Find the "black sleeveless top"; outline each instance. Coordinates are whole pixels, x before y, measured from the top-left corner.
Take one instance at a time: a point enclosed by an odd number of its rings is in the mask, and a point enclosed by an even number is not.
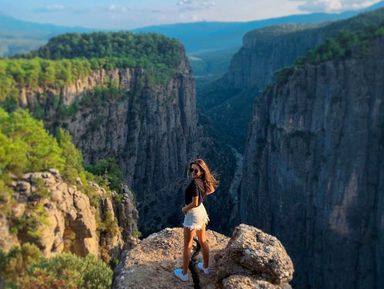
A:
[[[199,197],[199,201],[198,205],[200,205],[203,201],[202,193],[201,192],[199,187],[194,179],[192,179],[192,180],[187,187],[185,191],[185,205],[187,205],[191,203],[192,201],[192,197],[200,196]]]

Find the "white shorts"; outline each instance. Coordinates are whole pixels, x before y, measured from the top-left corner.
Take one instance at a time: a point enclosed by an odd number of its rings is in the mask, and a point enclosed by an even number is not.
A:
[[[209,221],[209,217],[203,204],[202,202],[199,206],[191,209],[186,213],[184,219],[183,226],[192,229],[200,230],[205,223],[206,225]]]

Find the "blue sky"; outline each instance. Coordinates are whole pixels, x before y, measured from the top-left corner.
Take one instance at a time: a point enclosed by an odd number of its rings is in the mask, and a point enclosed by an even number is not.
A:
[[[379,0],[124,0],[6,0],[0,0],[0,12],[20,19],[43,23],[50,23],[69,26],[78,26],[113,29],[128,29],[145,26],[172,23],[203,21],[245,21],[270,18],[287,15],[314,12],[338,12],[365,7],[381,1]]]

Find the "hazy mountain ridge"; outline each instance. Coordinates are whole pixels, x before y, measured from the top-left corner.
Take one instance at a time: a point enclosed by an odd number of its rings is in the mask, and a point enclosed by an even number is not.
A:
[[[72,32],[89,32],[95,30],[95,29],[80,27],[67,27],[50,24],[42,24],[21,20],[8,16],[3,13],[0,13],[0,56],[11,56],[18,53],[26,53],[43,45],[52,37],[63,33]]]

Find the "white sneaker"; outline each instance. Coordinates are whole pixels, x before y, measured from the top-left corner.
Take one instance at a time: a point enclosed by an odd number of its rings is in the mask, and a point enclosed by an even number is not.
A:
[[[198,266],[198,268],[206,274],[209,274],[209,268],[204,268],[203,263],[204,262],[199,262],[197,266]]]
[[[181,280],[185,282],[186,280],[187,282],[189,278],[188,277],[188,273],[184,275],[183,272],[183,270],[179,268],[177,269],[175,269],[174,272],[175,276]]]

